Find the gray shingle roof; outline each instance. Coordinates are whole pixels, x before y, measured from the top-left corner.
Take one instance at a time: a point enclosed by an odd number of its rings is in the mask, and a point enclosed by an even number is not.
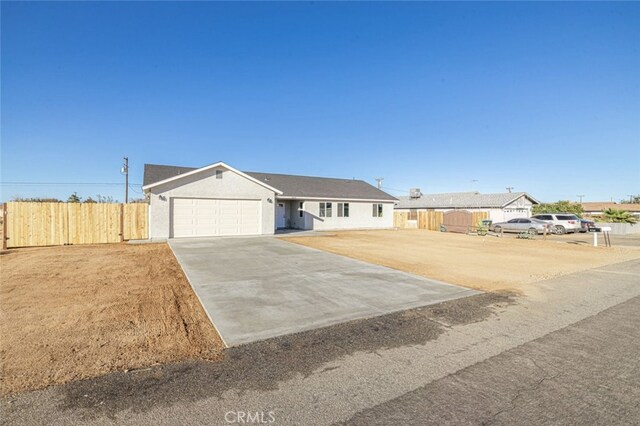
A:
[[[145,186],[157,182],[182,174],[195,170],[197,168],[189,167],[185,167],[165,165],[145,164],[144,167],[143,186]]]
[[[477,192],[463,192],[459,193],[423,194],[421,198],[412,199],[408,196],[404,196],[398,197],[399,201],[395,208],[488,208],[500,208],[505,206],[521,196],[525,195],[536,204],[539,203],[532,197],[524,192],[482,194]]]
[[[243,172],[262,182],[283,192],[282,197],[341,199],[362,199],[395,201],[396,198],[361,180],[318,177],[254,172]],[[188,172],[195,170],[198,168],[145,164],[143,184],[144,186]]]

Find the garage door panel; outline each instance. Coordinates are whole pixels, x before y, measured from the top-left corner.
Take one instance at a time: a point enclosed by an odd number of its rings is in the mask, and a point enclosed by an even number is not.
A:
[[[173,237],[217,236],[234,235],[252,235],[260,233],[260,205],[258,200],[238,200],[183,198],[173,198]]]

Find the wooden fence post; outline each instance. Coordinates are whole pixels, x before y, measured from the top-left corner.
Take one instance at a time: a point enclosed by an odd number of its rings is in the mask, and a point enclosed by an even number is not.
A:
[[[7,204],[3,202],[2,207],[2,250],[7,250],[7,241],[8,221],[8,217]]]
[[[124,204],[121,203],[120,206],[120,242],[124,242]]]

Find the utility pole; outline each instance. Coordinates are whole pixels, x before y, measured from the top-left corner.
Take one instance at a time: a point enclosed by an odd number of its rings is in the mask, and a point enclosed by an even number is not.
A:
[[[578,199],[579,197],[579,201],[582,205],[582,200],[585,195],[583,194],[581,195],[577,195]]]
[[[124,160],[123,167],[121,173],[125,175],[125,203],[128,203],[128,173],[129,175],[128,157],[125,156],[123,159]]]
[[[509,186],[511,187],[506,187],[507,191],[510,193],[512,193],[512,189],[513,191],[514,187]]]
[[[381,177],[377,178],[374,179],[377,181],[377,188],[380,189],[381,189],[382,185],[382,181],[385,179]]]

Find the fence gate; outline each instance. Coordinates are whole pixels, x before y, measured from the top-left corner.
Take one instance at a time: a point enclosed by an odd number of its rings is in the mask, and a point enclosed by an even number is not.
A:
[[[449,232],[468,232],[469,228],[474,225],[473,220],[473,215],[471,212],[464,210],[452,210],[444,213],[443,218],[443,222],[442,226]]]

